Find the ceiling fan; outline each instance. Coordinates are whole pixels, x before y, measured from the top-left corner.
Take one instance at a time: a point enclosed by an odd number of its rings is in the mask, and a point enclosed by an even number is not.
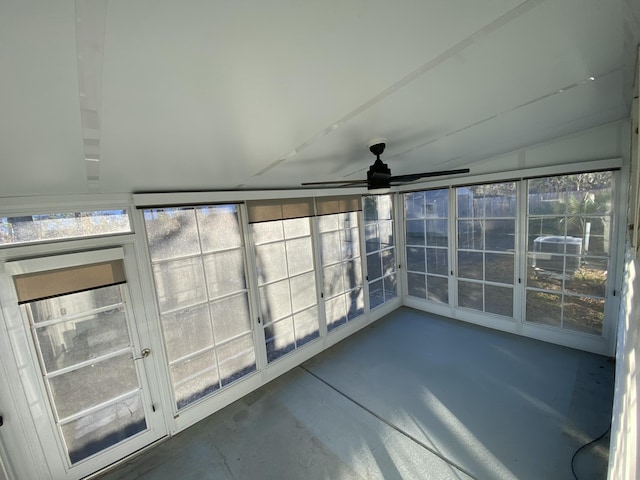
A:
[[[393,176],[389,167],[379,157],[384,151],[386,144],[383,140],[373,141],[369,147],[369,151],[376,156],[376,160],[370,167],[367,173],[367,178],[362,180],[325,181],[313,182],[305,182],[300,185],[307,186],[327,186],[340,188],[347,187],[357,187],[366,185],[369,190],[387,188],[415,181],[423,178],[441,176],[469,173],[469,168],[461,169],[436,171]]]

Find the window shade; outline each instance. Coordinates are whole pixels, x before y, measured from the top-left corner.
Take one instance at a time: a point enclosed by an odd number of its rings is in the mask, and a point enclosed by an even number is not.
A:
[[[104,262],[45,271],[18,275],[14,276],[14,281],[18,298],[20,304],[68,294],[80,292],[122,283],[126,282],[123,260],[113,260]]]
[[[343,195],[341,196],[336,196],[317,198],[315,198],[317,215],[325,215],[358,211],[362,211],[361,200],[361,196],[353,195]]]
[[[296,218],[309,217],[314,215],[313,204],[312,198],[296,198],[292,199],[283,199],[271,200],[247,201],[248,215],[248,219],[249,223],[255,223]]]

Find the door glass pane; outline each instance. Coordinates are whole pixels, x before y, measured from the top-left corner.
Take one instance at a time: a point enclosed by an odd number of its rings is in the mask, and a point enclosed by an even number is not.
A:
[[[513,284],[514,280],[514,256],[511,254],[487,253],[485,255],[485,280],[498,283],[509,284]]]
[[[291,316],[277,322],[273,323],[265,327],[265,338],[267,349],[267,358],[269,362],[276,360],[287,353],[294,350],[296,348],[293,320]]]
[[[213,329],[216,345],[234,337],[251,331],[248,297],[246,292],[226,298],[210,303],[211,314],[213,321]]]
[[[140,395],[133,395],[74,420],[62,425],[61,430],[67,446],[71,463],[75,463],[123,441],[147,429],[142,400]]]
[[[87,316],[36,329],[37,340],[42,347],[42,357],[46,371],[51,372],[99,357],[110,352],[125,348],[130,345],[125,313],[120,305],[112,309],[104,311],[98,311]],[[87,291],[82,295],[88,295]]]
[[[55,420],[61,433],[70,461],[75,463],[148,429],[140,398],[142,390],[133,357],[133,348],[129,332],[129,321],[125,299],[126,284],[105,287],[28,303],[22,306],[31,325],[37,350],[43,361],[43,378],[48,387],[51,403],[55,413]]]
[[[197,229],[194,209],[158,209],[158,210],[145,210],[145,223],[150,254],[152,261],[171,259],[194,254],[201,252]]]
[[[216,298],[246,289],[244,274],[244,259],[242,250],[237,249],[210,254],[203,257],[209,298]]]

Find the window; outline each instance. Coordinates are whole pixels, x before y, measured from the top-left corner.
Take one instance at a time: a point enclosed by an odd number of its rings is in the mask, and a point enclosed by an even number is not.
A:
[[[448,211],[448,189],[438,189],[405,194],[406,242],[408,295],[437,302],[448,303],[449,250],[448,245],[449,236]]]
[[[260,315],[264,328],[268,362],[271,362],[296,349],[319,336],[319,331],[316,282],[314,264],[313,245],[311,237],[310,217],[268,221],[251,224],[254,241],[260,305]]]
[[[390,300],[397,297],[397,275],[395,255],[393,208],[393,199],[392,195],[363,196],[364,210],[366,258],[370,308],[374,308],[381,305]]]
[[[255,350],[248,293],[242,229],[237,205],[217,205],[208,207],[159,209],[144,210],[144,215],[158,303],[176,405],[180,409],[256,370]]]
[[[457,282],[458,306],[513,318],[514,292],[514,266],[516,211],[516,182],[456,187],[457,211]]]
[[[60,213],[38,214],[23,216],[16,216],[0,217],[0,245],[13,245],[58,240],[125,233],[131,233],[128,211],[120,208],[119,210],[85,211]]]
[[[360,254],[360,241],[358,215],[355,211],[322,216],[318,218],[321,246],[323,282],[327,327],[329,331],[361,315],[364,311],[364,297],[362,285],[362,268]]]
[[[601,336],[603,328],[607,277],[610,260],[610,231],[612,223],[612,172],[599,172],[534,179],[528,181],[527,275],[526,284],[526,321]]]

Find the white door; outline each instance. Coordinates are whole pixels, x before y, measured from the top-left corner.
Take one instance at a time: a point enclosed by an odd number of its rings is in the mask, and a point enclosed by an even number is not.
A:
[[[162,420],[150,392],[145,366],[152,354],[147,344],[141,343],[137,333],[135,314],[141,312],[133,303],[126,272],[129,264],[135,269],[135,263],[125,257],[123,248],[110,249],[18,261],[6,264],[12,275],[22,315],[32,337],[34,360],[38,367],[43,395],[48,401],[56,445],[47,444],[46,435],[40,436],[53,477],[79,478],[100,469],[153,442],[165,434]]]

